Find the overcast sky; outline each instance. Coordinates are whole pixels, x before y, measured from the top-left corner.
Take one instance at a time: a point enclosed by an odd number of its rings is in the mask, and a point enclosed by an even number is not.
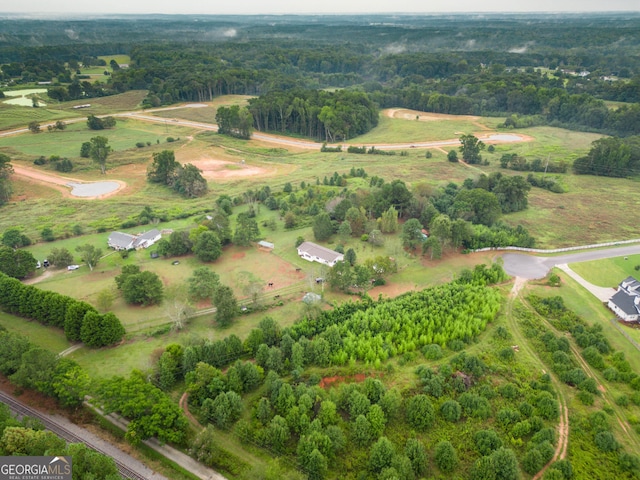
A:
[[[31,0],[26,2],[3,0],[0,3],[0,12],[35,14],[39,13],[68,14],[94,14],[107,13],[112,14],[155,13],[180,14],[297,14],[396,13],[527,12],[583,12],[606,11],[640,11],[640,0],[542,0],[530,1],[498,0],[326,0],[312,2],[301,0],[240,0],[232,1],[210,0],[114,0],[98,2],[89,2],[85,0],[66,0],[59,2],[48,0]]]

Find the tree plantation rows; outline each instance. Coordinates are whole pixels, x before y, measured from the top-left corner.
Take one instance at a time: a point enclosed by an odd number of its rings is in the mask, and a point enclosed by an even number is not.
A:
[[[576,415],[571,425],[572,433],[570,448],[574,449],[573,460],[575,468],[595,468],[594,473],[620,476],[622,478],[636,478],[640,473],[640,457],[628,452],[619,438],[614,435],[612,423],[616,421],[628,421],[634,430],[638,431],[636,417],[640,403],[640,377],[632,369],[623,352],[614,350],[605,336],[600,325],[588,326],[584,320],[566,307],[560,296],[544,298],[531,294],[527,299],[533,310],[546,319],[547,324],[540,321],[540,317],[523,308],[518,309],[516,314],[520,321],[525,335],[530,339],[544,361],[561,381],[575,389],[577,401],[584,406]],[[600,379],[594,376],[577,357],[578,350],[572,347],[572,340],[576,344],[584,361],[603,376],[604,385],[599,385]],[[561,332],[571,332],[571,337],[564,336]],[[615,413],[614,406],[621,409]],[[593,467],[594,462],[598,463],[598,467]],[[613,402],[606,399],[609,395]]]

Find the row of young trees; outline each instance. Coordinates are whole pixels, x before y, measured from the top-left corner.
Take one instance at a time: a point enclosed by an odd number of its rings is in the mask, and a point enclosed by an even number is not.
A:
[[[43,324],[63,329],[68,339],[72,341],[81,341],[90,347],[99,347],[111,345],[119,342],[124,335],[125,331],[119,319],[112,313],[100,314],[89,304],[58,293],[42,290],[30,285],[25,285],[18,280],[0,273],[0,289],[4,293],[0,299],[0,305],[6,312],[35,320]]]

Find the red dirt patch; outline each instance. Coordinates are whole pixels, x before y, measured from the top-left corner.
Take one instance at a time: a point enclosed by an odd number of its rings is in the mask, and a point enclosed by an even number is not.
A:
[[[335,384],[350,381],[357,383],[360,383],[364,381],[366,377],[366,375],[362,373],[357,374],[350,376],[339,376],[325,377],[320,381],[319,386],[324,389],[331,387]]]
[[[241,259],[245,257],[246,256],[245,252],[237,252],[232,255],[232,258],[238,260],[236,259]]]

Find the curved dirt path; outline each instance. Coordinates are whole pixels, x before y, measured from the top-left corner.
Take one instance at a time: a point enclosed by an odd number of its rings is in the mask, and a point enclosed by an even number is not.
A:
[[[567,453],[569,434],[569,426],[567,402],[561,389],[562,386],[554,374],[550,373],[551,380],[558,395],[558,399],[560,410],[560,420],[557,428],[558,436],[558,442],[553,457],[533,478],[533,480],[539,480],[550,466],[554,462],[565,458]],[[544,373],[544,364],[535,351],[530,346],[527,340],[522,333],[516,320],[513,315],[513,305],[518,296],[520,291],[527,284],[527,279],[522,277],[516,277],[511,291],[510,292],[506,309],[507,315],[507,319],[510,324],[511,330],[518,345],[526,350],[530,357],[536,361]]]

